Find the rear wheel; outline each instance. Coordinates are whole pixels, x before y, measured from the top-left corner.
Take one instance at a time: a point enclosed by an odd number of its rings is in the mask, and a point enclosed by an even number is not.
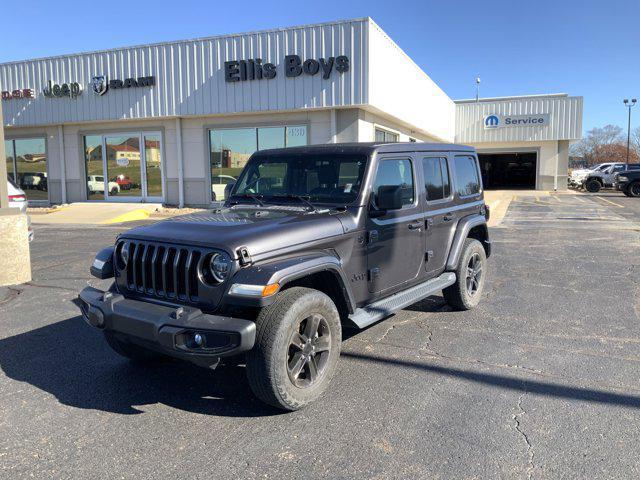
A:
[[[256,343],[254,349],[249,352],[246,359],[248,381],[255,395],[263,401],[278,408],[289,410],[298,410],[313,402],[325,392],[334,374],[340,353],[341,341],[341,327],[339,314],[333,301],[323,293],[309,288],[293,287],[278,294],[274,303],[262,309],[256,321]]]
[[[104,331],[104,336],[109,346],[118,354],[135,362],[146,363],[157,361],[164,357],[160,354],[121,339],[112,332],[108,331]]]
[[[628,191],[628,196],[635,197],[640,197],[640,181],[633,181],[627,188],[625,192],[626,195]]]
[[[480,300],[485,282],[486,274],[486,253],[481,243],[477,239],[466,238],[456,271],[456,282],[443,290],[444,297],[448,304],[459,310],[468,310],[477,306]]]
[[[585,189],[589,192],[593,193],[597,193],[602,187],[601,183],[597,180],[593,179],[589,179],[585,184]]]

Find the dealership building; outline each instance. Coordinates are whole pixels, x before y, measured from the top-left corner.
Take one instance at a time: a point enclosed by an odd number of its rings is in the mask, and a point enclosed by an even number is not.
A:
[[[141,46],[0,64],[0,87],[5,127],[5,152],[8,172],[25,190],[31,203],[61,203],[81,201],[126,201],[159,202],[171,205],[206,206],[224,198],[226,183],[233,182],[251,154],[261,149],[320,143],[389,141],[454,142],[477,147],[486,188],[521,188],[549,190],[566,188],[569,143],[582,137],[582,97],[555,94],[454,101],[369,18]]]

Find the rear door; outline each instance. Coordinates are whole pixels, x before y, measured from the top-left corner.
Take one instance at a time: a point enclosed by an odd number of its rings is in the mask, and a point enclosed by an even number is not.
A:
[[[423,194],[425,196],[424,203],[426,232],[425,239],[425,267],[427,271],[427,276],[432,277],[437,275],[443,271],[445,265],[457,222],[457,214],[454,208],[450,168],[447,153],[429,153],[423,156],[421,160],[425,187]]]
[[[382,294],[404,283],[415,279],[421,272],[424,256],[424,214],[419,203],[416,167],[412,158],[408,156],[383,157],[379,159],[371,193],[371,202],[375,205],[377,191],[380,186],[400,186],[402,191],[403,205],[401,209],[388,211],[385,215],[375,218],[367,218],[368,241],[367,256],[369,279],[369,292]]]

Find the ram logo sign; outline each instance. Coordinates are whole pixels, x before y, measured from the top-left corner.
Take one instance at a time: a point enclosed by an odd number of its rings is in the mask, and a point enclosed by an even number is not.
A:
[[[534,127],[549,125],[549,114],[516,115],[502,115],[492,114],[484,117],[483,122],[485,129],[492,129],[510,127]]]

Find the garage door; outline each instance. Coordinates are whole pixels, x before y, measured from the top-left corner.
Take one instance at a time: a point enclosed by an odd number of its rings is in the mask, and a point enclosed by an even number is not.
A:
[[[478,156],[481,168],[483,180],[484,189],[535,189],[536,185],[537,159],[537,152],[515,152],[513,153],[479,153]]]

